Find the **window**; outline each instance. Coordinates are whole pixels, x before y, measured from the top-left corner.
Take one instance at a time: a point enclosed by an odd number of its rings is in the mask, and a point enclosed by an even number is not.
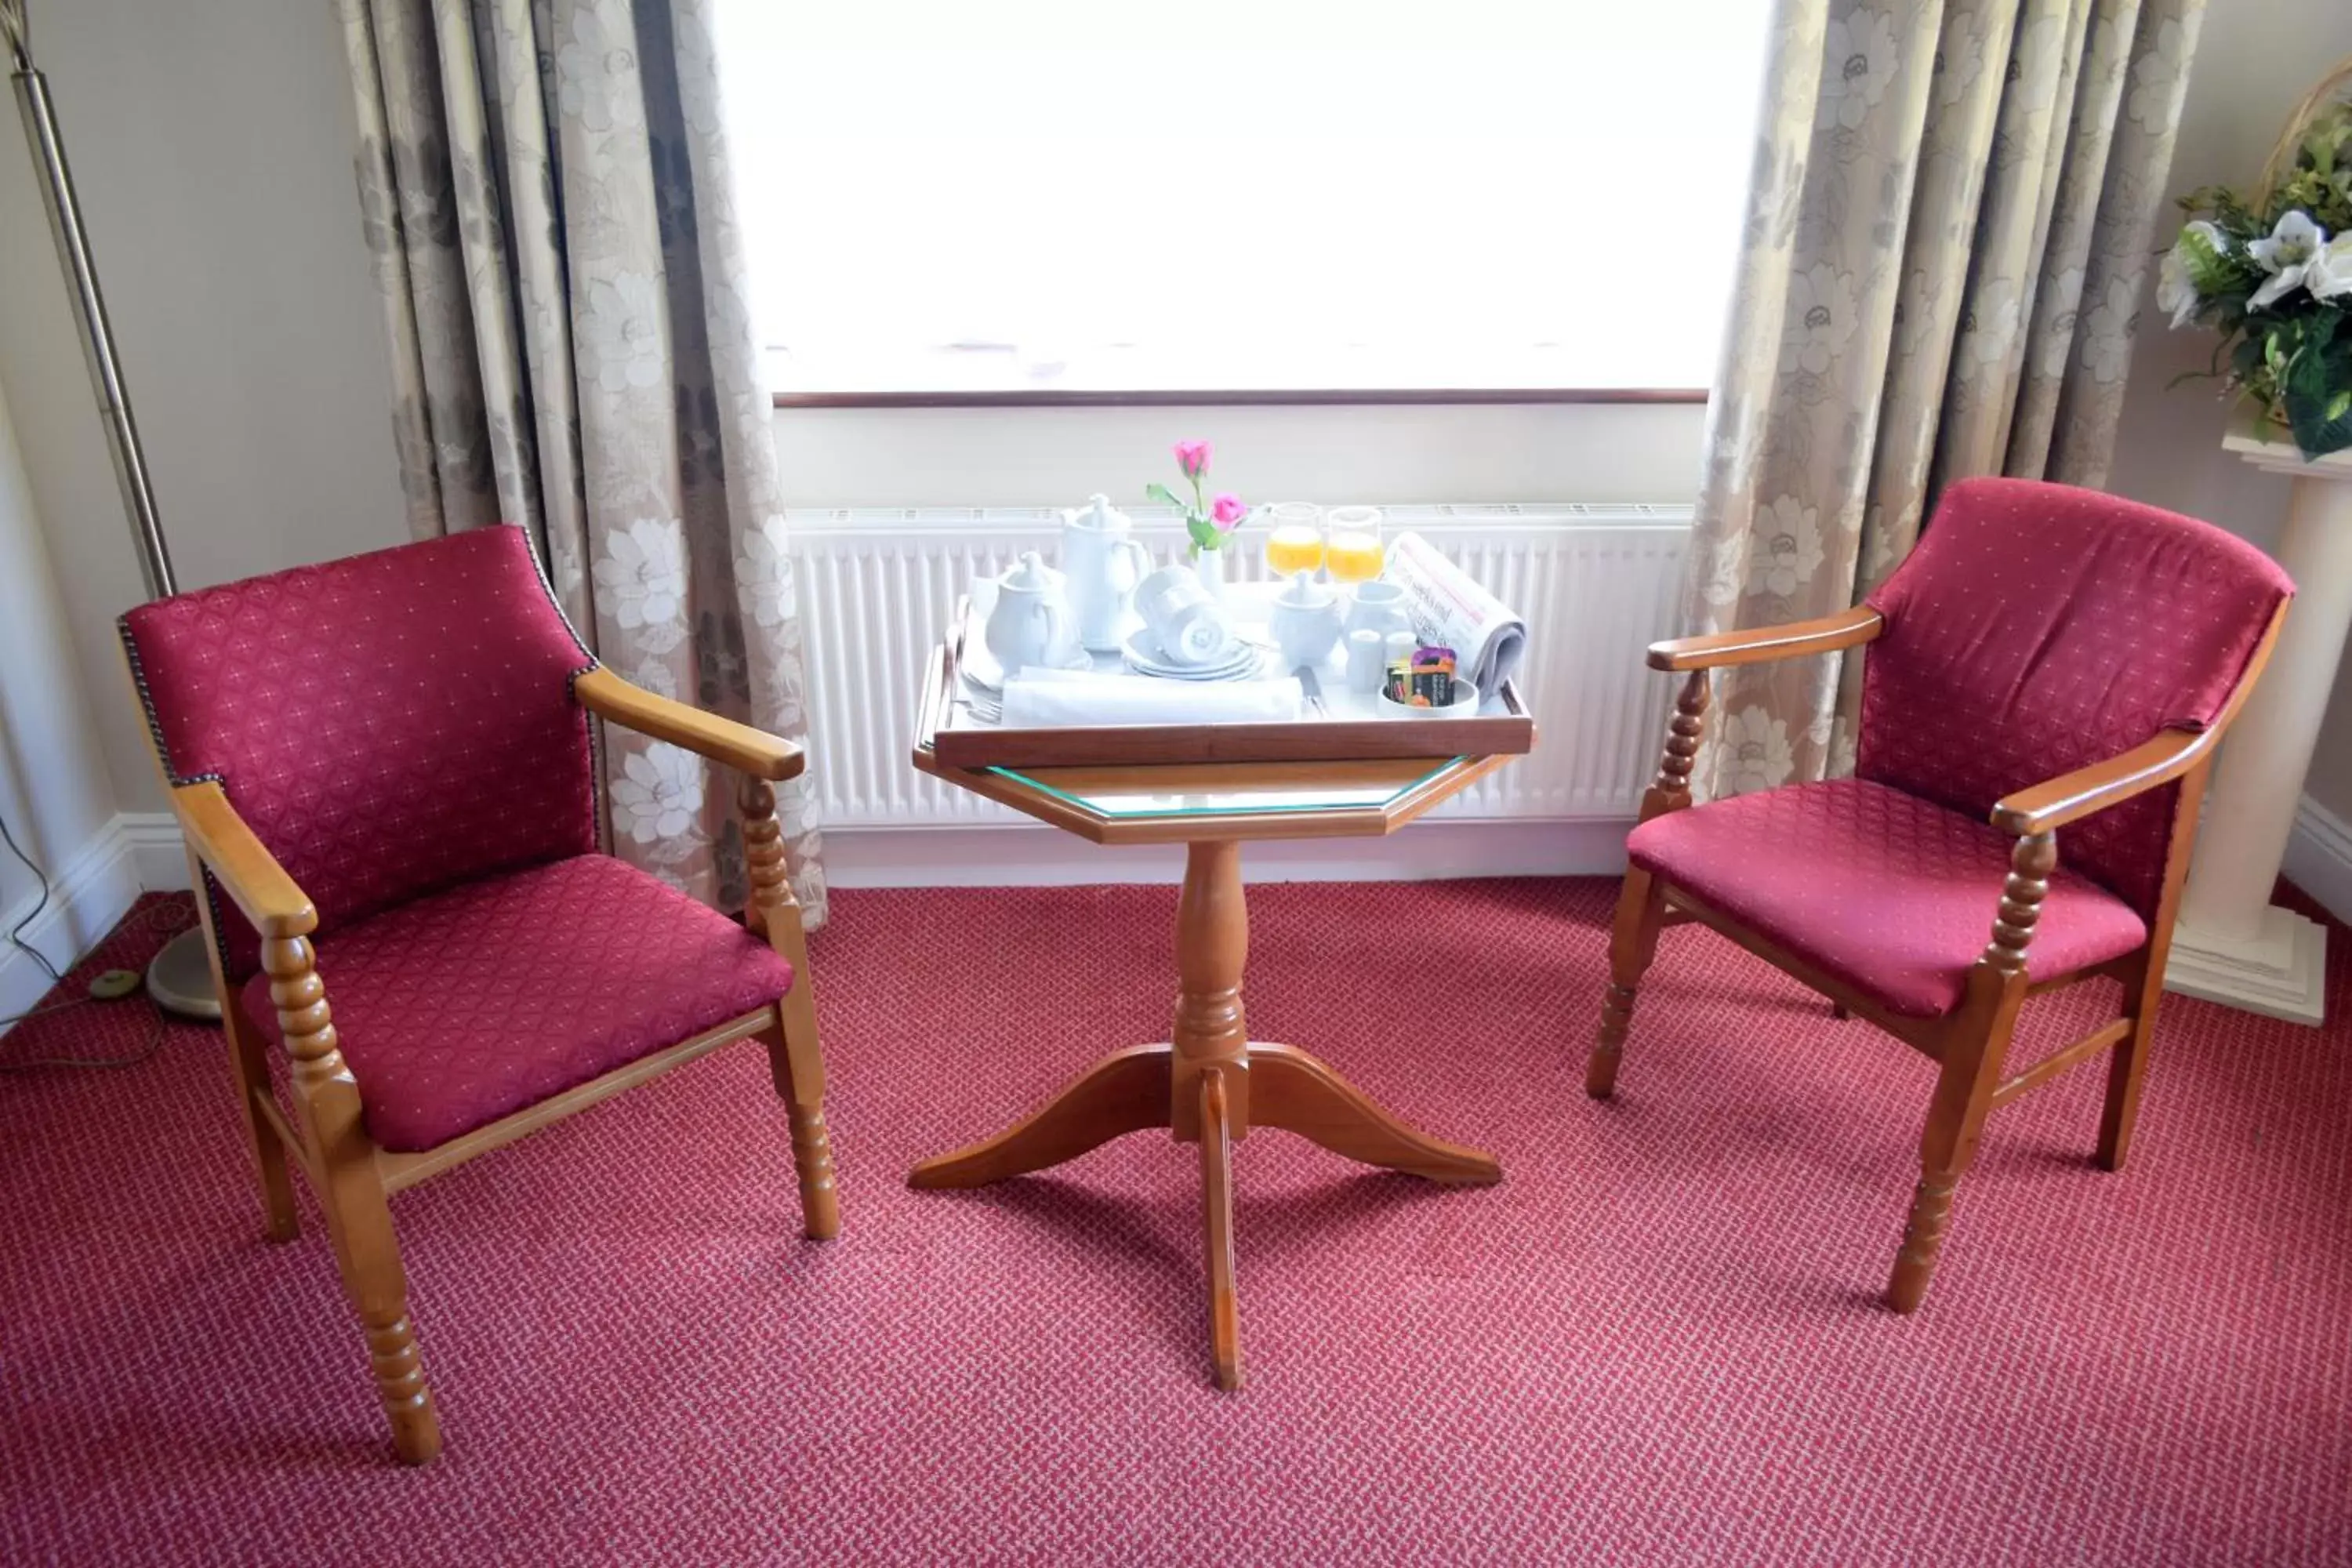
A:
[[[1704,387],[1713,377],[1749,163],[1766,6],[1746,0],[1642,5],[1453,0],[722,0],[720,43],[758,315],[779,392],[812,394]]]

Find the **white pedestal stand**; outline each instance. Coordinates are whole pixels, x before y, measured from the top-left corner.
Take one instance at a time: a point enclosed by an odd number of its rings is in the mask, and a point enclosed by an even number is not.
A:
[[[2294,480],[2289,515],[2275,554],[2298,588],[2266,671],[2230,731],[2220,756],[2168,963],[2167,990],[2315,1026],[2324,1021],[2325,928],[2270,901],[2352,618],[2352,452],[2307,463],[2294,447],[2248,430],[2227,436],[2223,448]]]

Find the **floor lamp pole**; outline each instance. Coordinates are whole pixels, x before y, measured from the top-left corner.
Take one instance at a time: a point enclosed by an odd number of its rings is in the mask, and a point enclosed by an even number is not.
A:
[[[44,76],[34,62],[24,0],[0,0],[0,32],[5,32],[10,58],[10,73],[77,322],[123,503],[150,599],[176,593],[175,577],[149,480],[142,449],[113,344],[110,327]],[[146,972],[149,993],[160,1006],[184,1016],[216,1019],[221,1014],[200,927],[177,936],[160,952]]]

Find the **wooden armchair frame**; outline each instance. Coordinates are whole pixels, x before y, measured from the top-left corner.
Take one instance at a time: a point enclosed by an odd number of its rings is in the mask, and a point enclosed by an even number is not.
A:
[[[1989,923],[1989,942],[1969,972],[1958,1006],[1940,1018],[1901,1016],[1803,961],[1688,891],[1630,865],[1614,917],[1611,974],[1597,1038],[1587,1063],[1587,1093],[1599,1100],[1612,1094],[1639,985],[1664,924],[1701,922],[1829,997],[1839,1018],[1859,1014],[1935,1061],[1939,1068],[1921,1144],[1921,1172],[1886,1295],[1895,1311],[1908,1313],[1919,1307],[1937,1263],[1958,1183],[1972,1162],[1988,1113],[2103,1051],[2112,1052],[2096,1159],[2105,1170],[2120,1170],[2128,1152],[2174,925],[2214,750],[2268,660],[2288,607],[2283,603],[2272,617],[2221,714],[2204,731],[2168,730],[2126,752],[2008,795],[1990,811],[1991,825],[2016,838],[2008,876]],[[2147,943],[2109,963],[2037,983],[2028,977],[2027,956],[2049,878],[2058,864],[2058,829],[2175,779],[2182,784]],[[1842,650],[1868,644],[1885,629],[1879,612],[1864,606],[1807,622],[1659,642],[1647,651],[1652,668],[1685,673],[1658,772],[1639,812],[1643,821],[1691,805],[1689,780],[1706,722],[1711,669]],[[2122,982],[2123,1013],[2015,1075],[2003,1076],[2016,1019],[2026,997],[2103,975]]]
[[[340,1052],[328,996],[309,937],[319,922],[312,904],[236,812],[217,782],[167,783],[198,887],[205,869],[256,927],[291,1068],[291,1121],[273,1095],[265,1044],[240,1018],[236,991],[221,970],[219,940],[206,900],[198,899],[231,1065],[259,1179],[268,1239],[287,1242],[299,1232],[288,1163],[300,1167],[321,1203],[345,1290],[362,1321],[377,1388],[402,1460],[426,1463],[441,1450],[439,1424],[408,1314],[404,1271],[388,1209],[388,1195],[737,1040],[758,1037],[767,1045],[775,1089],[786,1104],[806,1235],[823,1240],[840,1228],[834,1164],[823,1109],[824,1084],[802,915],[789,886],[772,785],[802,773],[805,757],[796,744],[635,687],[599,666],[576,676],[572,693],[590,713],[737,769],[750,889],[745,922],[793,966],[792,988],[779,1003],[761,1007],[431,1149],[404,1152],[381,1149],[365,1131],[359,1087]]]

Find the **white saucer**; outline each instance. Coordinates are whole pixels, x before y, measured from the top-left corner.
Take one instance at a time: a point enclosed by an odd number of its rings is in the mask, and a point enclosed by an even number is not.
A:
[[[1125,644],[1125,658],[1129,666],[1139,673],[1159,678],[1203,681],[1237,679],[1254,676],[1261,667],[1261,650],[1248,643],[1237,643],[1233,653],[1211,665],[1180,665],[1169,660],[1149,628],[1136,632]]]

